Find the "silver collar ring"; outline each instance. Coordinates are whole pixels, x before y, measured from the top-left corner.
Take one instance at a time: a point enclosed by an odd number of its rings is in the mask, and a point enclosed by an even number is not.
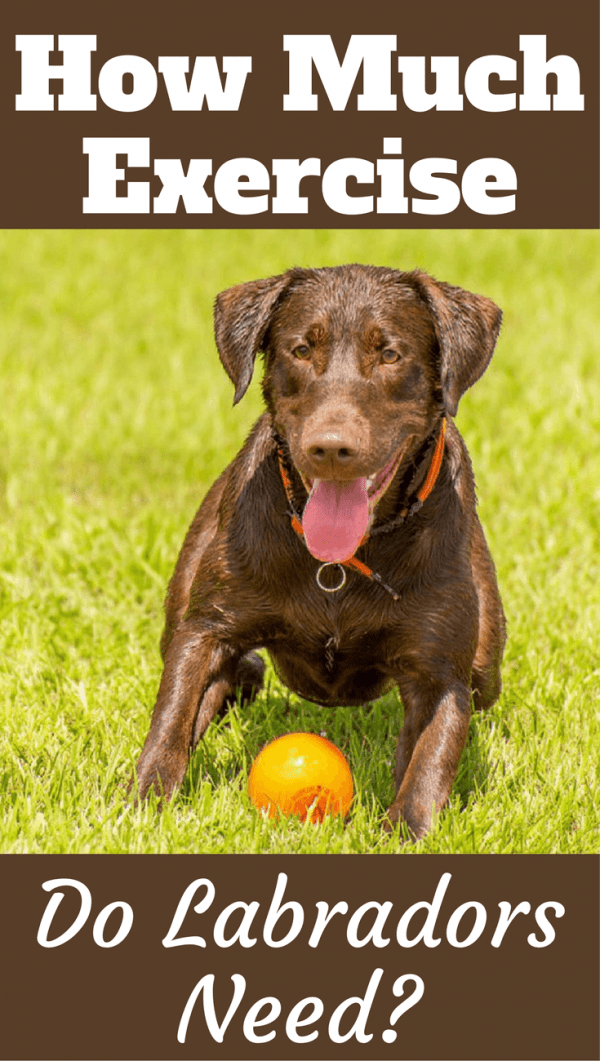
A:
[[[340,590],[345,585],[347,578],[346,572],[344,568],[341,564],[333,562],[325,562],[318,568],[316,575],[316,580],[318,585],[321,590],[327,593],[334,593]],[[341,581],[336,585],[332,587],[329,587],[323,584],[321,580],[321,575],[324,570],[333,567],[338,567],[341,573]]]

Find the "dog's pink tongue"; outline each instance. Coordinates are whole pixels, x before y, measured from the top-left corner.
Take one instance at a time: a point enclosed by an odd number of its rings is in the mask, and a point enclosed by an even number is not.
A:
[[[310,495],[303,514],[302,524],[308,549],[314,557],[327,562],[341,562],[351,557],[358,547],[368,525],[369,513],[366,477],[348,482],[318,480]]]

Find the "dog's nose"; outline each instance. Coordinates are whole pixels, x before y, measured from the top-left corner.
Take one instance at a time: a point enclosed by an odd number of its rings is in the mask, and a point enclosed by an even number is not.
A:
[[[355,460],[359,452],[359,446],[357,440],[350,437],[346,431],[334,430],[329,430],[316,432],[306,440],[306,451],[315,467],[323,466],[331,468],[348,466]]]

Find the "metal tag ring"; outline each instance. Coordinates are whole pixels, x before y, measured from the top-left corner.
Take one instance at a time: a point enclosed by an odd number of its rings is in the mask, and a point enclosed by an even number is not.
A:
[[[347,578],[346,572],[344,568],[341,564],[334,562],[325,562],[318,568],[316,575],[316,582],[321,590],[327,593],[334,593],[340,590],[345,585]],[[320,577],[323,570],[330,567],[338,567],[341,572],[341,580],[338,585],[332,587],[328,587],[323,584]]]

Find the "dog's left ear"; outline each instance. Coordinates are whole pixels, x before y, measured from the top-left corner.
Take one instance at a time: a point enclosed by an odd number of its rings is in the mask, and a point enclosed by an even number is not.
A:
[[[502,318],[502,312],[490,299],[434,279],[419,271],[412,273],[420,292],[427,302],[431,311],[438,340],[441,362],[441,382],[446,410],[452,416],[456,415],[459,401],[464,392],[480,378],[492,357]]]
[[[238,403],[245,393],[251,381],[255,359],[261,347],[278,301],[294,279],[299,275],[300,270],[293,269],[283,274],[266,279],[245,283],[228,289],[218,295],[215,302],[214,317],[215,336],[221,362],[235,387],[234,404]]]

